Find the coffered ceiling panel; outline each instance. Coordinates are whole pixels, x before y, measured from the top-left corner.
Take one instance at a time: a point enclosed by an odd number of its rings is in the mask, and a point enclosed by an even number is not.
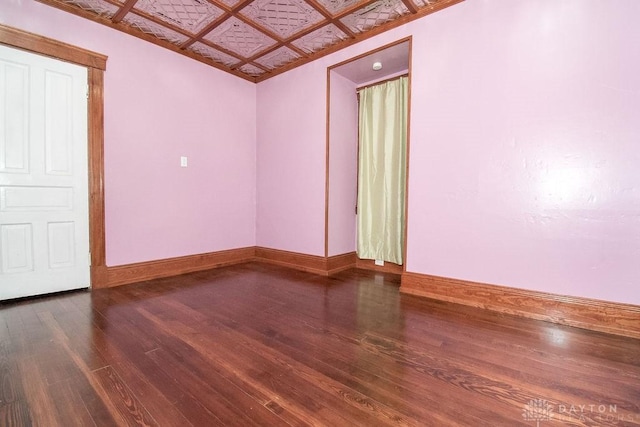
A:
[[[43,3],[123,31],[251,81],[258,82],[338,50],[386,30],[457,3],[463,0],[37,0]]]
[[[329,24],[297,39],[292,41],[292,44],[307,53],[311,53],[319,51],[327,47],[334,45],[343,40],[347,39],[348,35],[332,24]]]
[[[141,11],[153,16],[163,21],[167,24],[175,26],[195,35],[200,31],[209,23],[223,14],[223,10],[204,0],[138,0],[134,5],[134,11]]]
[[[134,14],[128,14],[123,18],[123,22],[145,33],[178,45],[187,41],[189,37],[176,31],[141,16]]]
[[[269,47],[276,45],[276,41],[259,30],[243,21],[235,17],[231,17],[204,36],[204,39],[224,48],[241,58],[252,58]]]
[[[303,0],[257,0],[242,9],[240,13],[244,16],[251,19],[264,28],[273,32],[283,39],[286,39],[295,34],[322,20],[323,16],[315,9]]]
[[[300,56],[290,49],[284,46],[276,50],[262,56],[254,61],[270,70],[280,67],[289,63],[299,58]]]
[[[331,13],[333,14],[337,14],[356,5],[361,1],[357,0],[318,0],[318,3]]]
[[[119,9],[119,7],[101,0],[66,0],[66,3],[77,6],[82,10],[85,10],[93,13],[99,16],[105,16],[109,18],[113,17]]]
[[[405,5],[402,0],[379,0],[364,7],[348,15],[340,20],[354,33],[361,33],[386,23],[409,13],[408,9]]]
[[[240,59],[215,49],[205,44],[200,42],[196,42],[188,48],[190,50],[196,53],[206,57],[226,67],[231,68],[240,63]]]

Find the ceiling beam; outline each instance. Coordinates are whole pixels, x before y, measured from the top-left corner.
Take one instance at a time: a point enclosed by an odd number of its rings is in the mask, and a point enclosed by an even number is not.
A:
[[[139,0],[127,0],[125,3],[113,17],[112,20],[114,23],[118,23],[122,21],[122,20],[125,16],[134,6],[137,2]]]

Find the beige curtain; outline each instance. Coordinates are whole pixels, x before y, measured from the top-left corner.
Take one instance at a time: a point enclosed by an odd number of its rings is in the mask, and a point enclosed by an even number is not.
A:
[[[402,264],[402,256],[404,239],[406,176],[406,159],[408,84],[407,76],[375,86],[364,88],[359,91],[359,153],[358,184],[357,247],[358,258],[381,260]]]

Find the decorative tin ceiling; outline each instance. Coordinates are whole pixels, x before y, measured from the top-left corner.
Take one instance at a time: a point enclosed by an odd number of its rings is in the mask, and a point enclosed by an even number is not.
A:
[[[456,3],[462,0],[38,0],[44,3],[121,30],[254,82],[263,80],[396,26]]]

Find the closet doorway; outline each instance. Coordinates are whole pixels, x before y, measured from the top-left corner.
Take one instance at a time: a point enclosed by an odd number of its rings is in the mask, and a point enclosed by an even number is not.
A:
[[[372,86],[394,84],[402,77],[408,82],[405,94],[406,122],[409,116],[410,66],[411,38],[406,38],[328,68],[327,148],[327,172],[325,226],[325,255],[329,257],[358,252],[363,257],[357,259],[358,267],[402,273],[406,249],[406,192],[408,157],[408,141],[400,156],[397,152],[395,162],[401,169],[401,185],[388,194],[392,196],[387,202],[397,206],[405,220],[393,227],[400,234],[395,242],[396,256],[390,258],[395,262],[385,261],[384,266],[380,266],[380,259],[391,257],[374,254],[388,253],[387,248],[381,248],[382,241],[374,239],[373,246],[383,250],[366,253],[362,246],[366,231],[358,233],[358,219],[362,224],[362,217],[371,218],[372,214],[381,220],[382,235],[388,232],[386,220],[388,213],[376,208],[374,212],[362,212],[368,207],[375,207],[376,203],[363,203],[362,193],[358,196],[358,188],[363,188],[363,180],[368,175],[358,166],[360,154],[359,143],[359,115],[358,91]],[[403,134],[408,137],[408,123],[404,124]]]

